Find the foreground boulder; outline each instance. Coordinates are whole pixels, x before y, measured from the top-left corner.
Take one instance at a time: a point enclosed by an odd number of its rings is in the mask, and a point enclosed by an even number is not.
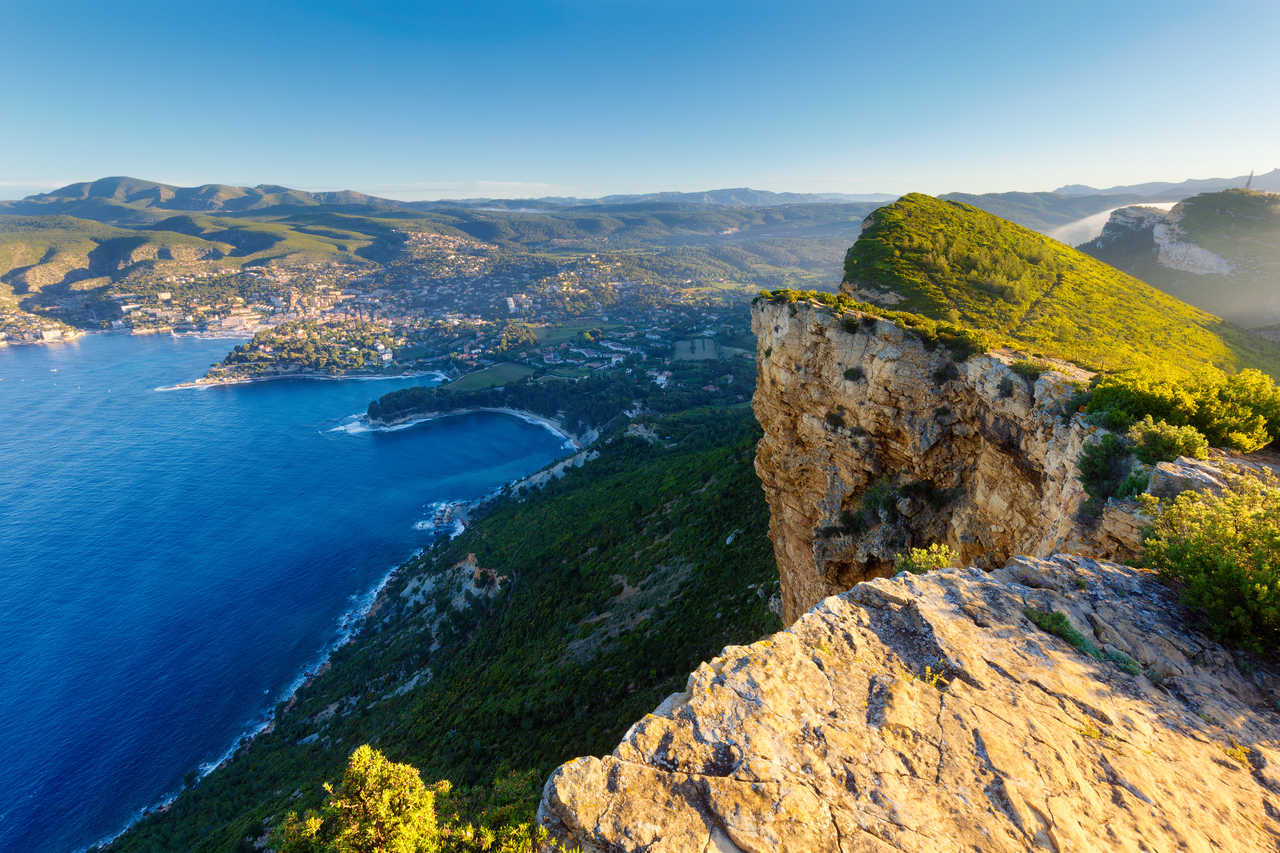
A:
[[[1243,673],[1229,652],[1194,629],[1170,592],[1143,571],[1078,556],[1058,555],[1046,560],[1017,557],[995,572],[966,569],[871,580],[820,603],[785,631],[746,647],[731,647],[691,675],[685,692],[673,695],[631,729],[611,756],[579,758],[560,767],[546,784],[538,816],[555,836],[590,853],[683,851],[1048,850],[1280,850],[1280,680],[1264,669]]]

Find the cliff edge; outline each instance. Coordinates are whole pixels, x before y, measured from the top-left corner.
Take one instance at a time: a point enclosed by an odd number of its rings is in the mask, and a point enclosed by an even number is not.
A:
[[[690,675],[688,686],[632,727],[611,756],[579,758],[559,768],[546,784],[539,817],[559,837],[589,853],[701,851],[1046,850],[1153,850],[1276,849],[1280,844],[1280,712],[1280,682],[1271,672],[1242,673],[1226,650],[1190,627],[1171,593],[1146,572],[1078,556],[1059,555],[1049,559],[1017,558],[992,573],[972,568],[872,580],[822,602],[784,631],[746,647],[731,647]]]
[[[1083,551],[1124,559],[1130,550],[1120,542],[1099,543],[1107,532],[1077,519],[1085,496],[1075,468],[1082,448],[1099,430],[1067,410],[1076,382],[1089,376],[1068,364],[1036,376],[1015,370],[1013,357],[996,353],[967,355],[927,341],[901,325],[866,314],[834,315],[829,308],[804,301],[780,302],[759,299],[753,309],[753,327],[758,339],[758,378],[753,410],[765,433],[755,462],[771,511],[770,532],[779,566],[784,622],[790,622],[818,602],[863,580],[892,573],[894,554],[935,542],[950,544],[966,564],[994,570],[1012,555]]]

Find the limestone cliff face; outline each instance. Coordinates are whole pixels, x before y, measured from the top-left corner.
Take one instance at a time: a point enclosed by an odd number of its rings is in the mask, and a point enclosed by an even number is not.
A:
[[[1170,592],[1144,572],[1079,556],[1016,559],[999,570],[958,569],[872,580],[821,603],[780,634],[745,647],[731,647],[692,674],[686,687],[632,727],[611,756],[578,758],[560,767],[546,784],[539,817],[555,836],[592,853],[703,851],[746,853],[909,850],[913,851],[1274,850],[1280,842],[1280,680],[1267,671],[1240,672],[1227,651],[1191,628]],[[1036,627],[1027,614],[1059,612],[1094,646],[1092,655]]]
[[[686,687],[633,726],[610,756],[579,758],[560,767],[545,785],[538,816],[554,837],[588,853],[937,851],[1280,849],[1280,677],[1264,669],[1240,670],[1229,652],[1197,631],[1173,594],[1149,573],[1081,553],[1131,555],[1143,522],[1133,503],[1110,501],[1097,524],[1080,523],[1076,459],[1096,430],[1064,407],[1077,377],[1061,371],[1024,379],[1001,353],[959,357],[886,320],[836,316],[818,304],[761,302],[753,320],[760,346],[755,412],[765,432],[755,462],[768,499],[787,630],[746,647],[729,647],[690,676]],[[1221,489],[1226,475],[1214,464],[1182,459],[1155,466],[1149,491],[1168,497],[1188,488]],[[942,541],[959,551],[967,568],[890,577],[894,552]]]
[[[1011,370],[1009,359],[995,353],[958,360],[944,347],[929,348],[921,339],[892,322],[868,317],[836,318],[826,308],[803,302],[776,304],[761,300],[753,310],[759,365],[754,411],[765,433],[755,463],[771,509],[771,535],[779,565],[785,622],[790,622],[818,602],[865,579],[890,573],[895,553],[944,541],[961,554],[964,564],[994,569],[1014,554],[1044,555],[1072,549],[1125,557],[1117,543],[1098,546],[1099,533],[1076,522],[1085,495],[1077,478],[1076,459],[1096,429],[1062,413],[1079,377],[1051,371],[1031,380]]]

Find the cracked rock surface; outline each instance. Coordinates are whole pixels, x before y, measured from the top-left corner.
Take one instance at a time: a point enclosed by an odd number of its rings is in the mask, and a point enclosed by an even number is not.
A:
[[[817,605],[784,631],[748,646],[731,647],[690,675],[686,691],[673,695],[631,729],[611,756],[579,758],[560,767],[547,782],[538,815],[556,836],[590,853],[692,851],[777,851],[1280,850],[1280,680],[1263,668],[1243,673],[1230,653],[1197,631],[1171,593],[1145,572],[1072,554],[1045,559],[1015,557],[999,570],[954,569],[866,581]],[[1061,612],[1084,640],[1083,649],[1034,625],[1026,612]]]

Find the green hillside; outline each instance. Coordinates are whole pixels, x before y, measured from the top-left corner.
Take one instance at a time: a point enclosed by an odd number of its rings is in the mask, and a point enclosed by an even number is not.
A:
[[[143,210],[198,211],[242,211],[301,206],[322,206],[401,207],[400,203],[350,191],[316,193],[271,185],[251,187],[217,184],[183,187],[129,177],[119,176],[72,184],[10,204],[28,213],[43,212],[73,212],[67,208],[116,205]]]
[[[1065,358],[1091,368],[1113,370],[1137,368],[1157,373],[1189,373],[1206,364],[1231,372],[1250,366],[1280,376],[1280,347],[1067,246],[971,206],[912,193],[870,214],[859,239],[846,254],[844,290],[865,300],[992,333],[998,337],[1044,355]]]
[[[1083,251],[1149,282],[1179,298],[1250,327],[1280,322],[1280,195],[1239,189],[1197,195],[1184,201],[1165,214],[1147,210],[1143,217],[1114,216],[1100,237],[1080,247]],[[1168,228],[1164,239],[1212,253],[1216,258],[1186,258],[1186,250],[1161,251],[1152,233],[1158,223]],[[1212,269],[1222,263],[1229,271]]]

